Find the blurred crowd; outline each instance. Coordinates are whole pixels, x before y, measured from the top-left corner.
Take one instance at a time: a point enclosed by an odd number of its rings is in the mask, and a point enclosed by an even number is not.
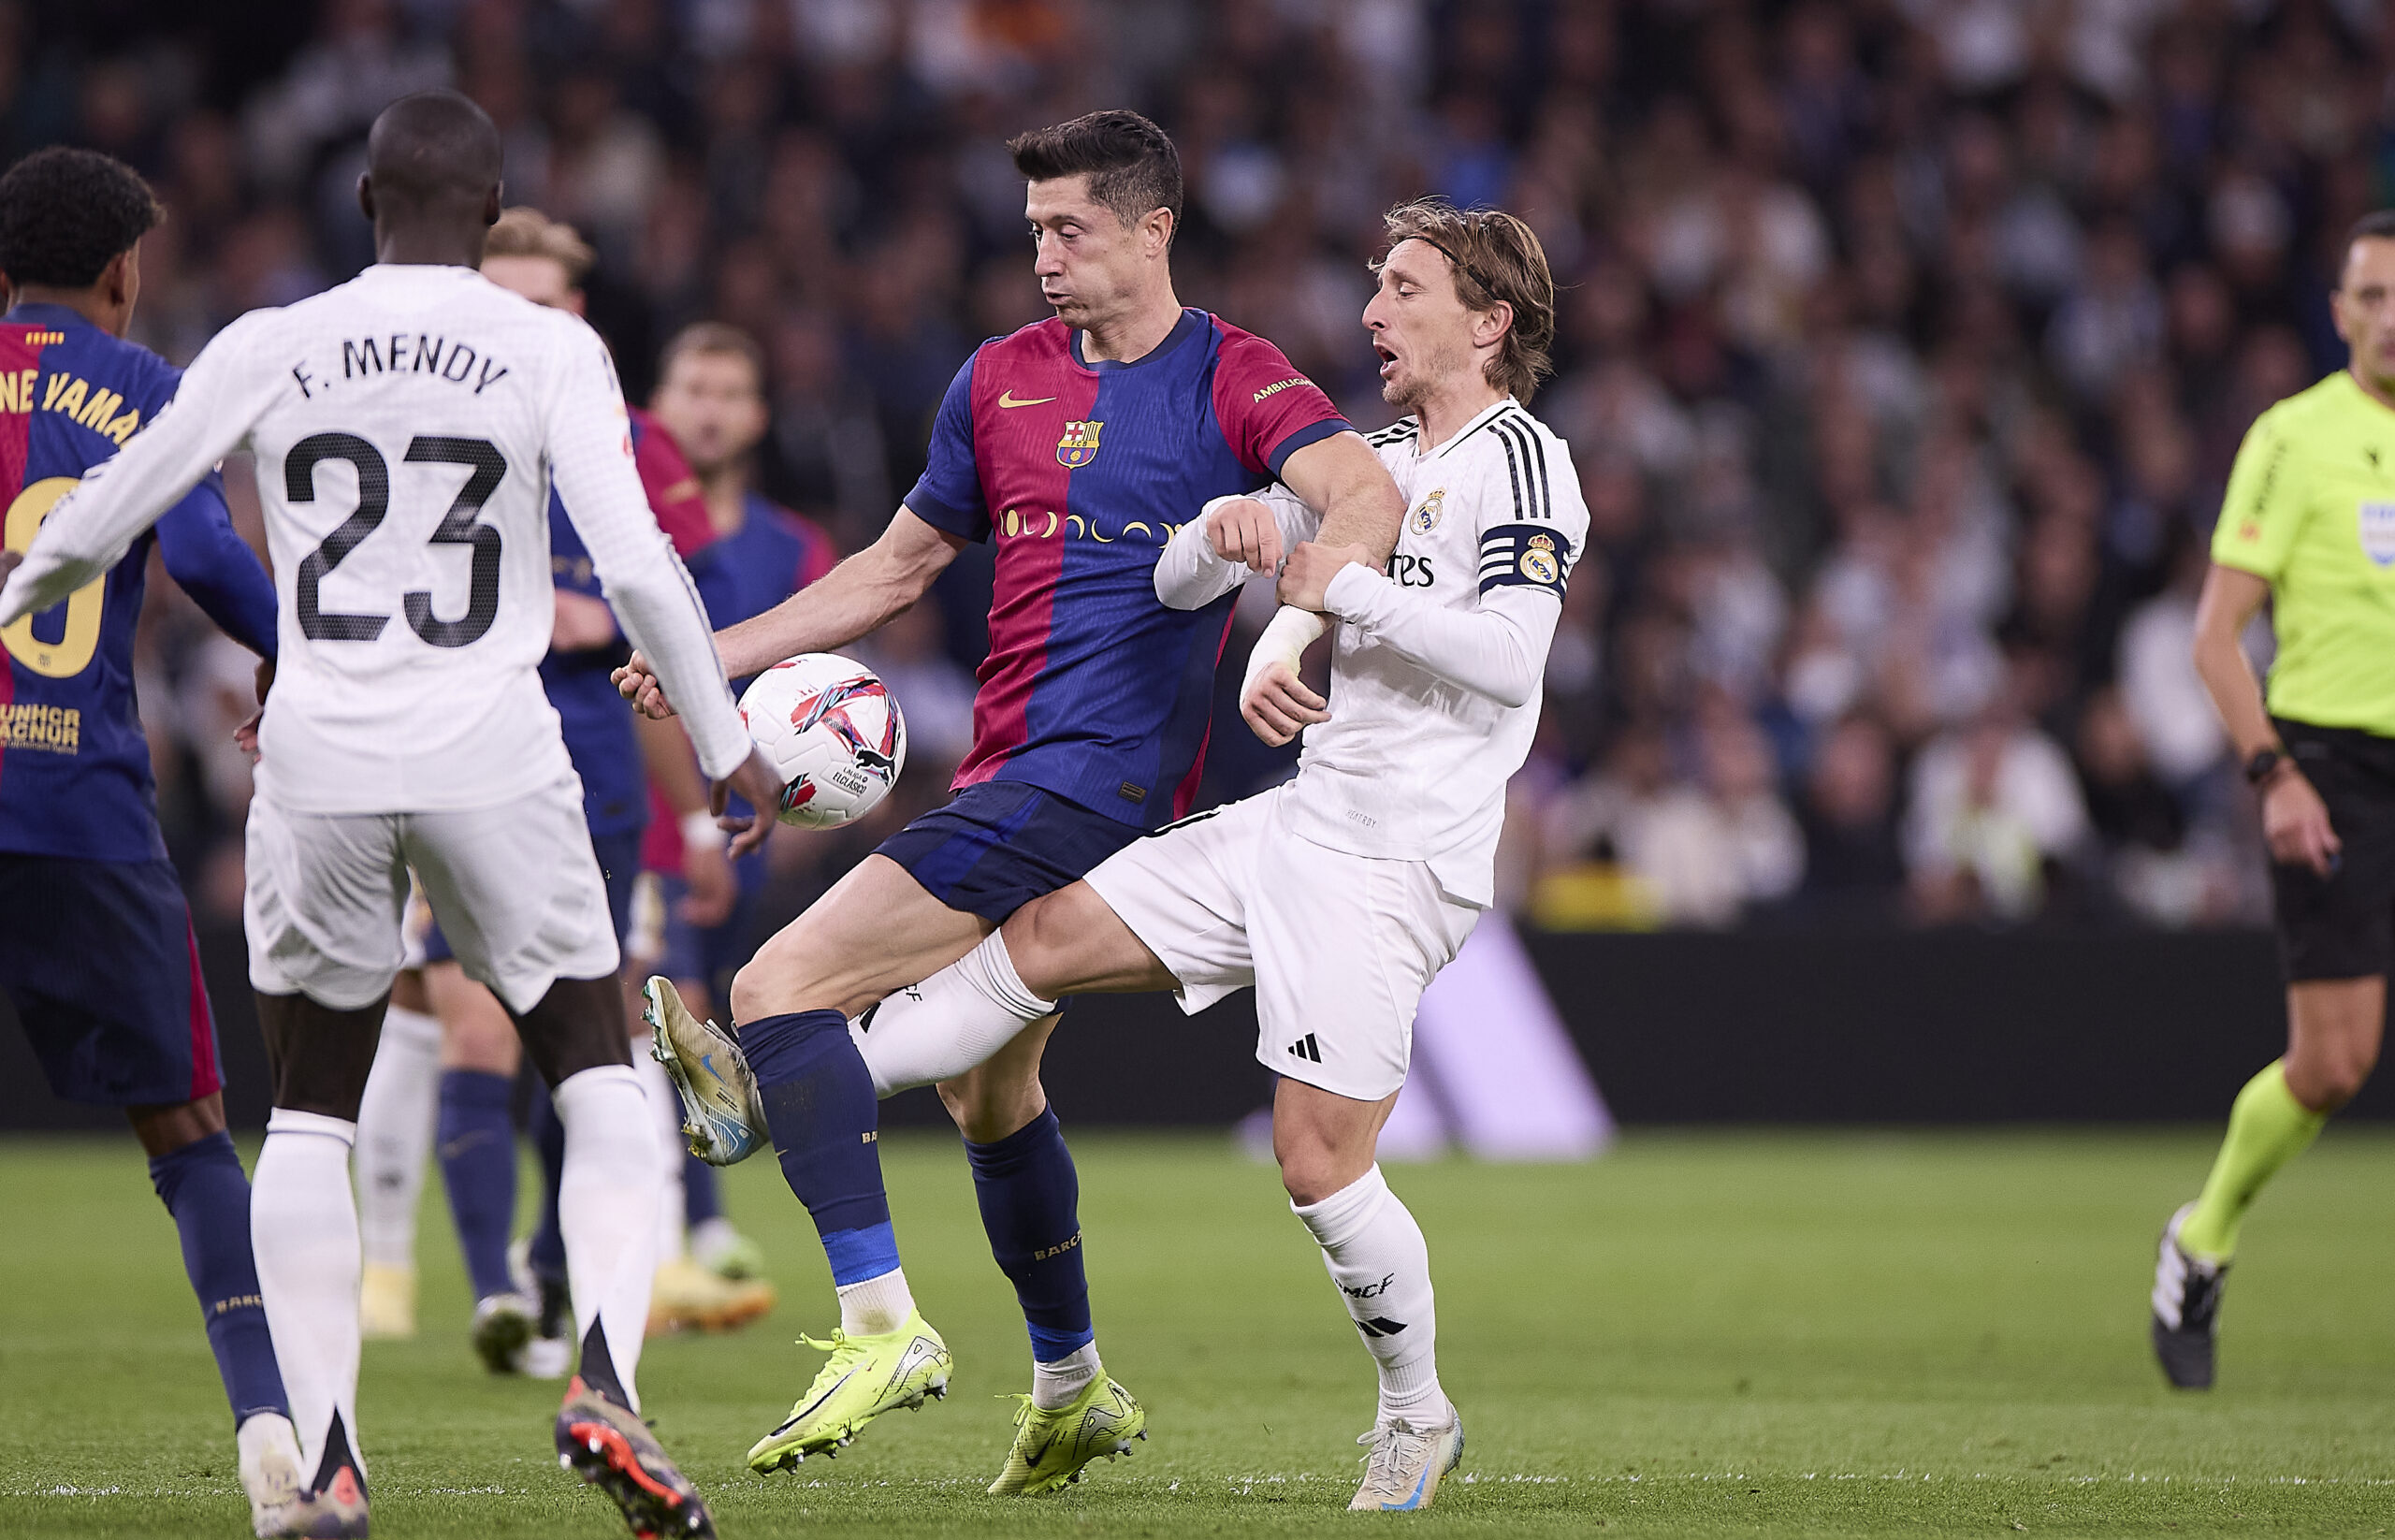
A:
[[[1385,206],[1425,191],[1517,211],[1539,230],[1562,285],[1557,373],[1533,408],[1571,443],[1594,525],[1549,662],[1546,728],[1515,790],[1502,878],[1506,901],[1546,924],[2239,923],[2268,913],[2253,813],[2186,654],[2210,530],[2239,437],[2260,409],[2344,363],[2325,305],[2344,228],[2395,190],[2395,103],[2380,10],[2366,0],[94,0],[74,5],[0,3],[0,151],[74,141],[122,154],[155,181],[172,217],[146,247],[139,339],[183,359],[233,315],[338,283],[371,258],[353,192],[369,120],[394,94],[447,82],[484,104],[507,136],[509,196],[576,224],[601,253],[589,304],[638,399],[672,330],[706,316],[748,328],[769,356],[772,429],[756,459],[761,486],[853,548],[874,537],[913,481],[940,392],[976,341],[1041,316],[1006,136],[1100,106],[1136,105],[1175,134],[1190,190],[1174,261],[1183,298],[1274,340],[1366,429],[1388,420],[1357,322]],[[168,820],[189,872],[225,863],[247,778],[223,731],[240,711],[248,670],[161,582],[143,656]],[[937,760],[960,748],[988,570],[967,561],[880,654],[919,729],[910,802],[937,796]],[[1220,716],[1208,795],[1241,795],[1289,767]]]

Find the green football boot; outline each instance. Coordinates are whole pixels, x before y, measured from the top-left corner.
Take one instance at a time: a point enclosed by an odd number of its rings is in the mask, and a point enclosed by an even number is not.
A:
[[[903,1407],[920,1410],[926,1397],[944,1400],[953,1359],[938,1333],[915,1311],[895,1332],[853,1337],[835,1329],[828,1342],[802,1336],[801,1344],[831,1354],[806,1393],[793,1404],[790,1417],[753,1446],[747,1459],[751,1469],[762,1475],[791,1468],[812,1453],[835,1456],[837,1447],[849,1444],[865,1424],[885,1412]]]
[[[1083,1467],[1101,1457],[1110,1460],[1131,1453],[1132,1439],[1146,1440],[1147,1417],[1141,1405],[1120,1385],[1100,1373],[1069,1404],[1052,1411],[1038,1410],[1029,1395],[1017,1395],[1016,1435],[1001,1473],[987,1489],[991,1495],[1037,1495],[1055,1492],[1079,1480]]]

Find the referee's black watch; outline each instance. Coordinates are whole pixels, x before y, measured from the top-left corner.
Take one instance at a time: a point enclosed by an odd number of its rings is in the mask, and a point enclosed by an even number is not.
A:
[[[2272,746],[2258,749],[2247,760],[2243,767],[2243,775],[2249,785],[2258,788],[2265,784],[2282,765],[2290,763],[2286,754],[2280,747]]]

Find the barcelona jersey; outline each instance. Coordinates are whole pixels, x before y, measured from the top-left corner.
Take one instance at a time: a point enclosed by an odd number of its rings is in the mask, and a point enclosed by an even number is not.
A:
[[[918,517],[954,535],[997,543],[988,655],[979,673],[974,745],[956,774],[957,790],[994,779],[1026,782],[1126,824],[1154,829],[1185,812],[1198,781],[1210,717],[1212,676],[1227,638],[1234,595],[1190,613],[1166,608],[1155,596],[1153,572],[1165,542],[1213,498],[1253,491],[1274,479],[1294,452],[1349,428],[1333,404],[1269,341],[1190,308],[1160,346],[1130,363],[1083,360],[1080,334],[1053,318],[984,343],[953,379],[935,422],[928,469],[904,501]]]
[[[127,863],[164,858],[148,744],[138,715],[132,657],[150,551],[154,542],[172,578],[235,640],[268,658],[276,652],[275,594],[269,577],[230,524],[220,476],[213,472],[171,509],[107,573],[51,609],[0,629],[8,667],[0,682],[0,851]],[[145,349],[109,335],[64,306],[19,305],[0,324],[0,487],[7,549],[25,551],[53,504],[154,418],[175,395],[181,372]]]

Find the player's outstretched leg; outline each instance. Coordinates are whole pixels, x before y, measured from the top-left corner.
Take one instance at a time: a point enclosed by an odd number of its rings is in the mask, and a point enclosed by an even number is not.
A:
[[[2160,1243],[2154,1288],[2151,1342],[2167,1378],[2179,1388],[2207,1388],[2214,1381],[2220,1298],[2243,1218],[2265,1184],[2312,1143],[2329,1116],[2346,1104],[2364,1085],[2376,1062],[2386,1015],[2385,978],[2374,973],[2356,977],[2296,979],[2287,991],[2289,1038],[2287,1053],[2252,1078],[2235,1099],[2226,1138],[2199,1199],[2171,1217]],[[2307,965],[2300,952],[2292,964],[2300,976]]]
[[[712,1535],[704,1503],[641,1421],[635,1377],[646,1324],[654,1261],[660,1166],[652,1110],[629,1059],[620,987],[613,977],[559,981],[519,1020],[526,1049],[552,1088],[551,1100],[566,1135],[558,1209],[582,1358],[554,1424],[560,1462],[615,1500],[635,1534]]]
[[[955,963],[881,1003],[856,1036],[878,1096],[936,1082],[967,1136],[985,1225],[1002,1267],[1016,1283],[1034,1344],[1034,1393],[1022,1399],[1015,1440],[990,1492],[1030,1494],[1059,1490],[1096,1459],[1129,1454],[1133,1441],[1147,1437],[1146,1412],[1099,1363],[1090,1323],[1077,1212],[1078,1178],[1036,1075],[1045,1032],[1034,1024],[1054,1018],[1055,1001],[1028,986],[1017,968],[1009,939],[1023,945],[1047,988],[1148,989],[1169,978],[1083,883],[1035,900]],[[1014,1131],[984,1143],[973,1141],[978,1116]]]
[[[476,1303],[470,1336],[473,1349],[492,1373],[522,1373],[537,1329],[537,1300],[518,1288],[509,1268],[508,1250],[516,1198],[517,1158],[511,1107],[521,1057],[515,1024],[493,992],[469,978],[458,962],[442,958],[426,968],[427,987],[443,1023],[444,1066],[441,1079],[437,1147],[453,1219]]]
[[[829,1342],[801,1339],[831,1356],[785,1419],[751,1446],[748,1464],[762,1474],[791,1467],[811,1453],[831,1454],[883,1412],[944,1396],[953,1361],[944,1342],[917,1311],[899,1261],[877,1151],[878,1109],[870,1078],[838,1010],[819,1010],[762,1016],[741,1028],[741,1043],[756,1079],[761,1107],[788,1184],[811,1214],[827,1255],[840,1300],[841,1325]]]
[[[154,1190],[176,1222],[188,1279],[202,1306],[205,1328],[235,1417],[240,1476],[251,1503],[254,1530],[261,1535],[279,1533],[302,1489],[302,1460],[262,1302],[251,1242],[251,1185],[223,1123],[221,1095],[213,1093],[198,1101],[169,1108],[137,1110],[130,1114],[137,1133],[152,1155],[148,1165]]]
[[[360,1311],[362,1335],[368,1340],[414,1338],[416,1330],[416,1272],[414,1254],[417,1209],[434,1139],[440,1097],[440,1024],[436,1017],[396,1002],[387,1008],[373,1067],[360,1106],[355,1175],[363,1259]]]
[[[1357,1440],[1367,1448],[1365,1475],[1350,1508],[1359,1510],[1413,1511],[1431,1507],[1440,1482],[1461,1460],[1464,1437],[1459,1416],[1440,1389],[1435,1364],[1436,1319],[1426,1240],[1410,1212],[1388,1187],[1376,1163],[1367,1165],[1361,1175],[1344,1181],[1359,1156],[1368,1160],[1378,1126],[1378,1104],[1357,1101],[1285,1079],[1275,1097],[1275,1143],[1295,1213],[1320,1246],[1328,1270],[1378,1371],[1379,1402],[1374,1427]]]
[[[980,1213],[994,1257],[1016,1289],[1033,1350],[1033,1390],[1021,1401],[1014,1443],[989,1491],[994,1496],[1059,1491],[1096,1459],[1127,1453],[1132,1440],[1146,1437],[1146,1413],[1127,1391],[1105,1374],[1095,1341],[1078,1211],[1078,1172],[1037,1074],[1040,1052],[1056,1017],[1047,1013],[977,1070],[940,1084],[941,1095],[965,1137]],[[1004,944],[994,937],[965,960],[896,1004],[908,1010],[990,1010],[966,979],[995,966],[984,949]]]
[[[2285,1061],[2275,1061],[2249,1081],[2233,1104],[2228,1131],[2199,1199],[2173,1213],[2160,1241],[2152,1300],[2152,1341],[2158,1363],[2172,1385],[2185,1389],[2209,1388],[2214,1379],[2219,1305],[2243,1216],[2270,1177],[2310,1144],[2327,1120],[2327,1113],[2307,1109],[2288,1087]]]
[[[274,1103],[252,1186],[251,1230],[259,1286],[301,1452],[304,1489],[268,1533],[315,1537],[364,1536],[368,1526],[367,1474],[356,1441],[356,1397],[358,1365],[360,1244],[349,1168],[358,1106],[379,1037],[384,1000],[355,1010],[335,1010],[300,995],[258,994],[256,1002],[275,1082]]]

